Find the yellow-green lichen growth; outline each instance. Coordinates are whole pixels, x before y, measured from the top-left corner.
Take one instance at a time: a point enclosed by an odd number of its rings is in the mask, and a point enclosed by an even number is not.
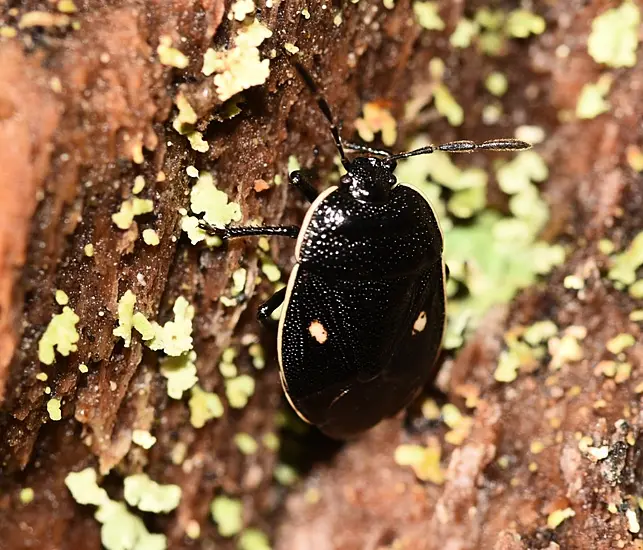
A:
[[[50,365],[55,361],[55,349],[63,356],[67,356],[72,352],[77,350],[77,343],[80,338],[76,328],[79,318],[70,307],[65,306],[60,314],[54,315],[38,343],[38,356],[40,361],[45,364]]]
[[[124,341],[124,345],[127,349],[131,344],[131,335],[133,324],[134,307],[136,302],[136,297],[132,291],[128,289],[123,295],[119,301],[118,306],[118,320],[119,326],[115,329],[113,331],[114,336],[122,338]]]
[[[167,546],[166,537],[161,534],[152,534],[148,532],[142,520],[130,512],[123,503],[110,500],[105,490],[98,486],[96,473],[94,469],[88,468],[80,472],[70,472],[65,479],[65,483],[76,502],[82,505],[93,505],[98,507],[94,517],[102,524],[101,533],[101,543],[108,550],[165,550]]]
[[[71,472],[65,478],[65,484],[71,493],[74,500],[81,505],[91,505],[100,506],[109,500],[108,496],[105,490],[98,486],[97,481],[97,476],[96,471],[92,468],[87,468],[79,472]]]
[[[166,357],[161,361],[160,370],[161,374],[167,379],[167,392],[170,397],[177,400],[182,398],[184,392],[190,389],[197,383],[198,379],[196,375],[197,371],[195,362],[196,360],[196,354],[193,350],[182,355],[173,357]]]
[[[488,91],[494,95],[498,97],[503,96],[506,92],[508,88],[508,81],[506,76],[502,73],[497,71],[489,74],[485,80],[485,85]]]
[[[255,5],[253,0],[236,0],[231,6],[228,15],[228,20],[236,20],[240,22],[244,20],[246,16],[254,12],[255,10]]]
[[[144,314],[140,312],[136,312],[132,318],[132,325],[134,329],[141,334],[142,340],[146,341],[153,340],[157,336],[162,339],[162,327],[158,326],[158,324],[153,324],[146,318]]]
[[[462,17],[458,22],[454,31],[449,40],[451,45],[458,48],[466,48],[470,46],[473,39],[479,32],[479,25],[474,21]]]
[[[541,17],[527,10],[521,9],[510,12],[505,24],[505,31],[510,36],[518,38],[525,38],[532,34],[542,34],[546,27],[545,20]]]
[[[163,350],[168,356],[177,357],[187,354],[192,348],[193,343],[192,336],[192,321],[194,317],[194,307],[184,297],[178,296],[173,307],[174,319],[165,323],[162,327],[155,323],[150,323],[154,332],[154,338],[147,345],[153,350]]]
[[[142,236],[145,243],[150,246],[155,246],[159,245],[160,241],[159,237],[157,233],[154,229],[148,229],[143,230]]]
[[[242,432],[235,435],[233,439],[235,444],[242,454],[246,455],[250,455],[256,453],[258,449],[258,445],[255,439],[251,435],[247,433]]]
[[[592,30],[588,40],[588,52],[597,63],[602,63],[614,68],[635,66],[637,60],[636,55],[639,39],[639,26],[641,18],[641,11],[634,1],[625,1],[619,7],[608,10],[595,18],[592,23]]]
[[[612,353],[616,355],[620,353],[626,349],[634,345],[636,341],[633,335],[626,333],[621,333],[609,340],[606,345],[607,349]]]
[[[93,257],[94,255],[94,245],[91,243],[84,245],[84,254],[88,257]]]
[[[401,466],[410,466],[413,470],[418,479],[440,485],[444,484],[445,476],[440,464],[441,450],[437,442],[433,442],[426,447],[420,445],[410,444],[404,444],[397,447],[395,451],[394,459],[397,464]]]
[[[211,506],[211,514],[214,521],[217,525],[219,534],[223,537],[231,537],[239,533],[243,526],[243,506],[240,500],[231,498],[224,496],[219,496],[212,501]]]
[[[208,172],[201,172],[197,182],[192,188],[190,196],[191,210],[196,214],[203,213],[203,219],[208,223],[216,227],[224,227],[232,222],[241,220],[241,213],[240,206],[234,202],[229,202],[226,193],[216,188],[212,174]]]
[[[171,484],[165,485],[161,485],[150,479],[148,475],[144,474],[137,474],[129,476],[124,479],[124,498],[129,505],[136,507],[142,511],[156,513],[167,513],[173,510],[178,506],[181,496],[181,490],[179,486]]]
[[[149,449],[156,443],[157,439],[148,430],[135,429],[132,433],[132,441],[137,445],[145,449]]]
[[[267,535],[258,529],[249,528],[244,530],[239,537],[237,545],[239,550],[272,550]]]
[[[562,509],[556,510],[550,513],[547,518],[547,527],[552,530],[556,528],[567,519],[574,517],[575,513],[573,509],[569,508]]]
[[[610,103],[604,99],[609,92],[612,81],[610,75],[606,75],[600,78],[596,84],[585,84],[580,94],[576,108],[576,116],[581,119],[591,119],[610,110]]]
[[[34,498],[35,494],[33,488],[27,487],[20,490],[19,496],[20,502],[24,505],[26,505],[32,502]]]
[[[278,483],[283,486],[288,487],[292,486],[298,481],[299,477],[297,471],[290,465],[281,463],[276,465],[273,472],[273,476]]]
[[[418,22],[424,29],[431,30],[444,30],[445,24],[438,12],[438,6],[436,2],[426,1],[417,1],[413,3],[413,11]]]
[[[172,46],[172,38],[166,34],[159,37],[159,44],[157,48],[157,52],[160,62],[164,65],[182,69],[186,68],[189,63],[189,58],[177,49]]]
[[[61,412],[61,403],[60,399],[52,398],[47,403],[47,411],[51,420],[55,421],[59,421],[62,417]]]
[[[68,305],[69,301],[69,297],[68,296],[64,291],[60,290],[56,290],[55,293],[55,300],[59,305],[63,306]]]
[[[112,215],[112,220],[119,229],[125,230],[129,229],[133,222],[135,216],[146,214],[153,211],[153,201],[149,199],[132,198],[127,200],[122,203],[119,212]]]
[[[141,175],[139,175],[135,177],[134,182],[132,189],[132,193],[136,195],[140,193],[144,189],[145,185],[145,178]]]
[[[226,393],[229,403],[232,408],[244,408],[246,405],[249,399],[253,394],[255,389],[255,380],[250,376],[245,374],[234,378],[226,379]]]
[[[440,83],[435,86],[434,91],[434,98],[436,110],[442,115],[446,117],[450,125],[455,126],[460,126],[464,120],[464,111],[444,84]]]
[[[264,26],[256,19],[252,24],[242,28],[234,39],[234,46],[230,49],[222,51],[216,51],[211,48],[206,51],[202,72],[207,76],[216,73],[214,80],[217,95],[221,101],[225,101],[241,91],[264,83],[270,74],[269,59],[261,60],[258,48],[265,39],[272,36],[272,32]]]
[[[123,503],[109,500],[97,509],[95,517],[102,524],[101,533],[101,541],[106,550],[167,550],[167,541],[165,535],[149,533],[142,520],[130,512]]]
[[[614,281],[626,286],[632,285],[636,280],[636,272],[643,264],[643,231],[635,236],[629,247],[623,252],[612,257],[613,264],[608,273],[608,277]]]
[[[194,428],[202,428],[209,420],[222,417],[224,413],[224,408],[220,398],[217,394],[205,391],[200,386],[196,385],[191,388],[191,397],[188,403],[190,411],[190,422]]]

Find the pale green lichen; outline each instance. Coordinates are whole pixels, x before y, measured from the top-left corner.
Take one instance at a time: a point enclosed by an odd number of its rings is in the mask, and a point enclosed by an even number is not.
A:
[[[240,22],[244,20],[246,16],[254,12],[255,10],[255,5],[253,0],[237,0],[230,6],[230,10],[228,14],[228,20],[236,20]]]
[[[159,245],[160,241],[159,237],[156,231],[148,228],[143,231],[142,235],[145,243],[150,246],[155,246]]]
[[[133,222],[135,216],[143,215],[153,211],[153,201],[149,199],[141,199],[136,197],[127,200],[122,203],[119,212],[112,215],[112,220],[119,229],[125,230],[129,229]]]
[[[224,227],[233,221],[241,221],[241,212],[240,207],[237,203],[229,202],[226,193],[216,188],[212,174],[208,172],[201,172],[197,182],[192,188],[190,195],[191,210],[196,214],[203,213],[203,219],[208,223],[216,227]]]
[[[161,35],[159,38],[159,44],[157,48],[157,52],[160,62],[165,65],[181,69],[183,69],[187,67],[189,63],[189,58],[184,54],[172,46],[172,38],[167,35]]]
[[[192,131],[187,134],[188,140],[192,149],[198,152],[204,153],[209,150],[209,144],[204,140],[201,132],[197,131]]]
[[[281,485],[286,487],[290,487],[294,485],[299,480],[299,476],[297,472],[293,466],[284,463],[280,463],[275,466],[273,473],[273,476],[277,482]]]
[[[466,48],[470,46],[473,39],[479,32],[479,25],[474,21],[462,17],[458,22],[454,31],[450,38],[450,43],[453,47],[462,48]]]
[[[431,30],[444,30],[445,24],[438,12],[438,5],[436,2],[426,1],[415,1],[413,4],[413,11],[418,22],[424,29]]]
[[[209,48],[204,57],[203,73],[207,76],[215,73],[214,82],[219,100],[225,101],[240,92],[251,87],[263,84],[266,80],[270,72],[268,59],[261,60],[258,48],[265,39],[272,36],[272,32],[264,26],[256,19],[252,24],[243,28],[233,40],[234,47],[220,52]]]
[[[258,445],[256,441],[250,434],[243,432],[234,435],[233,439],[235,444],[242,454],[246,455],[250,455],[256,453],[258,449]]]
[[[243,506],[240,500],[231,498],[224,496],[219,496],[214,499],[211,504],[211,514],[214,521],[217,525],[219,534],[223,537],[231,537],[237,534],[242,530],[243,524]]]
[[[144,512],[161,513],[167,513],[173,510],[178,506],[181,496],[181,490],[179,486],[171,484],[162,485],[150,479],[147,474],[136,474],[124,478],[124,498],[129,505],[135,507]]]
[[[606,344],[606,348],[612,353],[616,355],[620,353],[626,349],[634,345],[637,342],[632,334],[625,333],[621,333],[609,340]]]
[[[300,50],[295,44],[286,42],[283,46],[286,51],[290,54],[293,55],[297,54]]]
[[[441,114],[446,117],[450,125],[455,126],[460,126],[464,120],[464,111],[444,84],[441,83],[436,85],[433,91],[436,110]]]
[[[271,550],[269,540],[265,533],[257,529],[245,529],[240,535],[237,544],[238,550]]]
[[[602,63],[615,68],[636,66],[636,55],[639,39],[639,26],[641,18],[641,11],[634,1],[625,1],[619,7],[608,10],[596,17],[592,23],[592,30],[588,40],[588,52],[597,63]]]
[[[263,257],[261,264],[261,270],[270,282],[275,283],[281,279],[281,273],[279,269],[269,257]]]
[[[110,500],[105,490],[98,486],[96,473],[94,469],[88,468],[80,472],[70,472],[65,479],[65,483],[76,502],[82,505],[93,505],[98,507],[94,517],[102,524],[101,533],[101,543],[108,550],[165,550],[167,546],[166,537],[161,534],[152,534],[148,532],[142,520],[130,512],[123,503]]]
[[[109,500],[108,496],[105,490],[98,486],[97,481],[97,476],[96,471],[92,468],[87,468],[79,472],[71,472],[65,478],[65,484],[71,493],[74,500],[81,505],[91,505],[100,506]]]
[[[547,527],[552,530],[556,528],[567,519],[574,517],[575,513],[573,509],[569,508],[562,509],[556,510],[550,513],[547,518]]]
[[[160,367],[160,372],[167,380],[167,392],[170,397],[177,400],[182,398],[184,392],[192,388],[198,381],[196,363],[196,354],[193,350],[182,355],[167,357],[161,360]]]
[[[154,338],[149,341],[148,346],[153,350],[162,350],[168,355],[174,357],[184,356],[191,350],[193,345],[192,332],[192,322],[195,312],[194,308],[184,297],[180,296],[176,299],[173,309],[174,317],[172,321],[168,321],[161,327],[156,323],[151,323],[154,333]],[[188,357],[182,357],[180,361],[185,361]]]
[[[55,300],[59,305],[63,306],[68,305],[69,301],[69,297],[68,296],[64,291],[60,290],[56,290],[55,293]]]
[[[636,280],[636,272],[643,264],[643,231],[636,235],[628,248],[623,252],[612,257],[612,266],[608,273],[608,277],[614,281],[626,286],[633,284]]]
[[[94,255],[94,245],[90,243],[84,246],[84,254],[88,257],[93,257]]]
[[[394,460],[398,465],[411,467],[418,479],[438,485],[442,485],[445,480],[445,474],[440,464],[441,454],[441,450],[437,442],[432,442],[426,447],[420,445],[410,444],[404,444],[400,445],[395,449]]]
[[[265,366],[265,357],[263,347],[258,343],[254,343],[249,346],[248,351],[249,354],[252,359],[253,366],[259,370],[263,369]]]
[[[132,193],[136,195],[143,191],[143,190],[145,186],[145,178],[141,175],[139,175],[135,177],[134,182],[132,189]]]
[[[253,394],[255,389],[255,380],[250,376],[246,374],[225,380],[226,390],[226,395],[229,403],[232,408],[244,408],[246,405],[249,399]]]
[[[102,524],[101,533],[101,541],[106,550],[165,550],[168,544],[165,535],[149,533],[142,520],[130,512],[123,503],[109,500],[96,511],[95,518]]]
[[[59,421],[62,417],[61,412],[61,403],[60,399],[52,398],[47,403],[47,411],[51,420],[55,421]]]
[[[498,97],[503,96],[506,92],[508,88],[508,82],[507,78],[503,73],[495,71],[489,74],[485,80],[485,85],[488,91],[494,95]]]
[[[160,326],[155,330],[155,326],[146,318],[144,314],[140,312],[135,312],[132,318],[132,327],[140,333],[143,341],[147,341],[152,340],[156,337],[159,332]],[[159,333],[159,337],[162,338],[162,337]]]
[[[54,364],[55,358],[55,350],[63,356],[67,356],[72,352],[77,351],[77,343],[80,337],[76,329],[76,325],[80,319],[71,308],[65,306],[60,314],[54,315],[40,339],[38,345],[38,357],[41,362],[48,365]]]
[[[148,430],[135,429],[132,433],[132,441],[137,445],[145,449],[149,449],[156,443],[157,439]]]
[[[194,245],[203,240],[208,247],[213,247],[220,246],[222,243],[221,237],[208,235],[206,231],[199,226],[199,218],[192,216],[183,216],[181,223],[181,228],[187,235],[190,241]]]
[[[190,411],[190,422],[194,428],[202,428],[209,420],[222,417],[224,413],[224,408],[220,398],[217,394],[205,391],[200,386],[196,385],[191,388],[191,397],[188,403]]]
[[[121,298],[118,303],[118,320],[119,326],[115,329],[113,331],[114,336],[122,338],[124,341],[124,345],[127,349],[131,344],[131,335],[133,324],[134,307],[136,302],[136,297],[132,291],[128,289]]]
[[[546,25],[545,20],[541,17],[525,9],[518,9],[509,13],[505,25],[505,32],[510,36],[518,38],[525,38],[532,34],[536,35],[541,34],[545,31]]]
[[[594,84],[585,84],[580,94],[576,108],[576,116],[581,119],[591,119],[610,110],[610,104],[605,99],[611,87],[612,79],[610,75],[605,75]]]
[[[27,487],[20,490],[19,497],[20,502],[24,505],[26,505],[30,503],[34,500],[35,494],[33,488]]]

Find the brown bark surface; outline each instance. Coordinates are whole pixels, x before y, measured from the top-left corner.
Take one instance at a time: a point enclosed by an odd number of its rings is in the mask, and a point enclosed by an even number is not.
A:
[[[200,73],[204,51],[228,45],[241,24],[228,18],[229,3],[218,0],[160,2],[81,0],[69,26],[19,28],[16,37],[0,37],[0,550],[100,548],[100,529],[92,508],[75,503],[64,484],[66,474],[91,466],[106,477],[100,481],[114,499],[122,499],[122,477],[144,471],[155,481],[180,485],[182,501],[172,514],[144,516],[150,531],[167,534],[169,548],[237,548],[236,539],[221,537],[209,514],[210,501],[219,493],[242,499],[244,525],[260,528],[283,550],[469,549],[520,550],[533,548],[602,549],[643,547],[625,515],[642,495],[639,394],[643,363],[640,327],[627,316],[642,305],[605,279],[609,259],[596,248],[603,237],[624,249],[643,226],[643,179],[626,163],[626,146],[643,143],[643,64],[613,73],[609,112],[589,121],[557,116],[561,111],[574,110],[582,85],[596,81],[603,70],[587,53],[586,42],[593,17],[615,4],[601,0],[539,4],[536,11],[548,21],[544,34],[510,42],[502,57],[485,57],[474,48],[454,49],[447,40],[459,20],[485,3],[439,2],[444,31],[423,31],[414,19],[410,0],[398,0],[392,10],[375,0],[337,4],[291,0],[259,3],[261,20],[273,33],[260,48],[265,58],[274,49],[268,82],[245,91],[241,114],[223,123],[214,116],[221,107],[211,78]],[[354,136],[353,124],[365,102],[384,99],[399,122],[397,149],[420,128],[440,140],[509,137],[520,123],[542,126],[548,137],[539,148],[551,172],[543,187],[552,215],[544,237],[567,244],[572,253],[543,283],[522,293],[511,305],[492,311],[471,342],[445,365],[448,399],[465,409],[457,388],[467,382],[479,395],[470,436],[459,446],[442,445],[447,481],[441,486],[421,482],[393,460],[397,445],[443,436],[444,428],[432,426],[409,435],[400,419],[387,421],[327,459],[332,443],[311,436],[298,451],[303,481],[288,491],[272,479],[278,454],[263,447],[255,455],[241,454],[232,436],[244,431],[260,442],[265,434],[280,430],[275,414],[283,408],[273,334],[258,327],[253,312],[271,290],[267,281],[254,286],[260,265],[254,241],[211,250],[191,244],[180,228],[181,209],[189,207],[188,165],[213,172],[219,189],[241,204],[244,221],[259,217],[266,224],[301,222],[305,206],[284,184],[257,193],[254,181],[287,177],[287,158],[294,154],[303,166],[330,171],[335,154],[325,121],[292,69],[284,43],[297,44],[301,61],[312,68],[346,136]],[[172,318],[172,303],[181,295],[195,306],[194,340],[200,386],[225,398],[224,381],[217,365],[223,349],[235,345],[239,371],[253,376],[257,387],[248,405],[196,429],[190,424],[187,400],[169,399],[156,354],[144,347],[136,331],[129,349],[114,334],[118,299],[130,288],[137,296],[137,310],[162,323]],[[511,384],[498,384],[493,377],[507,328],[544,319],[587,328],[582,360],[560,371],[553,382],[543,363]],[[439,56],[446,64],[445,82],[465,111],[464,125],[455,130],[429,110],[404,123],[404,103],[430,86],[429,62]],[[47,367],[38,361],[37,344],[51,317],[60,310],[53,297],[56,289],[64,290],[80,320],[78,350]],[[638,341],[626,353],[632,376],[621,384],[595,375],[596,364],[607,357],[605,343],[618,333],[632,333]],[[181,91],[194,107],[210,150],[199,154],[172,127],[177,92]],[[139,174],[147,181],[141,197],[154,200],[154,212],[137,218],[128,231],[118,230],[111,220]],[[510,82],[500,121],[491,128],[479,123],[488,95],[482,83],[492,70],[501,70]],[[56,13],[54,3],[0,1],[0,26],[17,27],[22,15],[36,10]],[[248,301],[228,309],[219,302],[239,265],[249,270]],[[164,34],[191,60],[184,70],[161,65],[155,50]],[[610,446],[609,457],[594,463],[581,453],[577,440],[584,435]],[[267,355],[266,369],[255,370],[247,351],[248,334],[261,338]],[[292,243],[273,240],[270,252],[286,274],[292,265]],[[133,429],[150,430],[159,441],[148,451],[132,444]],[[546,527],[548,513],[570,506],[576,514],[554,530]],[[45,406],[52,396],[62,400],[62,420],[52,422]],[[582,293],[563,287],[569,274],[583,274],[586,286]],[[282,460],[301,439],[286,431],[282,437]],[[161,238],[159,246],[146,246],[139,234],[153,227]],[[202,528],[197,541],[185,536],[193,520]],[[21,503],[20,490],[33,488],[33,502]],[[546,445],[536,454],[530,446],[536,440]],[[95,245],[92,258],[83,253],[88,243]],[[185,460],[171,460],[182,449]],[[502,469],[498,457],[510,457]],[[333,22],[341,8],[342,24]]]

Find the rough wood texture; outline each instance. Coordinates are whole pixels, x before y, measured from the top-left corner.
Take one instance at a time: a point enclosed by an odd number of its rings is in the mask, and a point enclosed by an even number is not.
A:
[[[470,49],[453,51],[447,40],[460,16],[485,4],[441,2],[440,11],[447,28],[442,32],[420,32],[409,0],[399,0],[391,11],[375,0],[343,4],[343,24],[332,23],[338,6],[287,0],[261,6],[262,21],[274,32],[261,51],[277,50],[266,85],[246,91],[242,114],[229,121],[208,123],[218,103],[211,80],[199,72],[206,48],[228,44],[239,24],[223,16],[229,6],[218,0],[159,2],[86,0],[77,2],[79,29],[21,29],[16,38],[0,38],[0,546],[1,550],[99,548],[99,528],[90,508],[75,504],[62,481],[68,472],[92,465],[109,474],[104,483],[117,498],[120,476],[144,470],[158,482],[179,484],[184,492],[179,508],[168,516],[148,519],[155,532],[166,532],[170,548],[234,548],[234,541],[221,539],[209,516],[209,503],[219,491],[244,499],[244,522],[277,536],[276,547],[285,550],[428,549],[635,548],[624,514],[607,512],[607,502],[621,503],[626,495],[641,496],[638,394],[643,354],[640,342],[628,352],[635,373],[620,386],[594,376],[594,365],[603,358],[605,341],[619,332],[641,333],[627,317],[636,304],[601,278],[606,261],[595,245],[604,236],[625,247],[643,225],[643,184],[625,162],[625,146],[641,142],[643,65],[619,72],[610,92],[611,112],[593,120],[559,122],[557,112],[574,108],[583,83],[596,81],[601,72],[584,47],[592,18],[611,4],[597,0],[579,6],[566,1],[539,8],[549,27],[540,37],[511,41],[507,55],[493,59]],[[274,418],[281,401],[272,336],[262,332],[270,360],[264,371],[254,372],[247,355],[241,354],[237,366],[257,379],[257,389],[248,406],[196,430],[190,424],[187,403],[168,399],[156,354],[145,350],[136,336],[129,350],[113,334],[119,297],[129,288],[138,295],[138,307],[152,319],[168,320],[175,297],[183,295],[196,307],[195,342],[201,386],[224,395],[217,363],[222,350],[245,334],[260,334],[252,312],[269,287],[248,288],[258,297],[233,309],[218,303],[234,269],[244,264],[252,281],[259,271],[254,244],[235,243],[217,252],[192,246],[180,230],[180,209],[189,205],[187,165],[214,172],[218,187],[241,204],[245,220],[260,217],[267,223],[301,221],[302,207],[284,185],[256,194],[253,181],[286,175],[287,156],[295,154],[303,165],[330,168],[334,153],[324,120],[291,72],[282,44],[297,43],[302,61],[312,66],[347,136],[364,101],[390,99],[393,114],[402,121],[405,101],[427,88],[429,60],[439,55],[447,64],[446,83],[468,114],[457,134],[443,119],[431,122],[431,133],[440,139],[485,139],[511,134],[517,123],[542,125],[548,136],[541,150],[551,171],[545,191],[553,212],[546,236],[570,243],[574,252],[541,288],[527,291],[507,311],[494,314],[451,366],[451,389],[466,380],[481,391],[470,439],[444,456],[451,480],[441,487],[421,484],[392,460],[396,445],[409,439],[398,420],[387,422],[342,450],[331,463],[320,465],[282,508],[283,492],[273,485],[274,452],[243,456],[231,441],[234,434],[246,431],[257,438],[276,429]],[[553,391],[539,370],[507,386],[492,380],[504,330],[511,326],[551,317],[561,326],[581,323],[588,328],[584,360],[557,381],[562,394]],[[80,319],[78,351],[48,367],[37,361],[37,342],[57,308],[53,290],[64,289]],[[628,446],[609,476],[610,464],[591,464],[578,450],[576,431],[615,443],[626,438],[613,424],[626,417],[637,444]],[[172,128],[173,100],[180,89],[195,107],[211,149],[198,154]],[[485,75],[502,69],[510,83],[501,122],[492,128],[479,126]],[[154,212],[138,219],[126,233],[115,228],[111,220],[138,174],[148,182],[141,197],[154,199]],[[170,35],[192,62],[184,71],[161,65],[155,52],[161,35]],[[0,3],[1,17],[12,27],[26,11],[53,9],[48,2]],[[545,528],[547,509],[565,499],[577,513],[554,532]],[[564,276],[583,270],[590,274],[583,298],[561,286]],[[148,452],[131,445],[132,429],[150,429],[159,440]],[[272,256],[288,271],[293,244],[272,242]],[[51,395],[63,400],[63,420],[52,423],[45,408]],[[399,142],[427,124],[426,117],[399,124]],[[162,238],[159,247],[145,246],[138,234],[152,226]],[[184,533],[191,519],[201,524],[201,538],[191,542]],[[36,498],[27,506],[18,499],[21,487],[33,487]],[[188,449],[182,466],[169,460],[179,444]],[[550,442],[543,453],[530,455],[531,440]],[[544,409],[557,411],[563,422],[554,430]],[[322,497],[313,505],[304,496],[313,485]],[[503,454],[513,458],[508,470],[495,465]],[[584,388],[580,396],[564,393],[575,384]],[[568,56],[555,55],[562,43],[570,47]],[[92,258],[82,252],[88,242],[96,248]],[[81,362],[90,366],[88,375],[78,372]],[[34,378],[44,370],[47,383]],[[608,404],[596,410],[599,397]]]

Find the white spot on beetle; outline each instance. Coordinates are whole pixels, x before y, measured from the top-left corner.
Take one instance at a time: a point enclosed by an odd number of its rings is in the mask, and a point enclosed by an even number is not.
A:
[[[308,328],[310,335],[320,344],[324,344],[328,338],[328,334],[325,328],[322,323],[317,320],[313,320]]]
[[[418,316],[414,323],[412,333],[413,335],[423,331],[425,329],[427,322],[427,316],[425,311],[421,311]]]

